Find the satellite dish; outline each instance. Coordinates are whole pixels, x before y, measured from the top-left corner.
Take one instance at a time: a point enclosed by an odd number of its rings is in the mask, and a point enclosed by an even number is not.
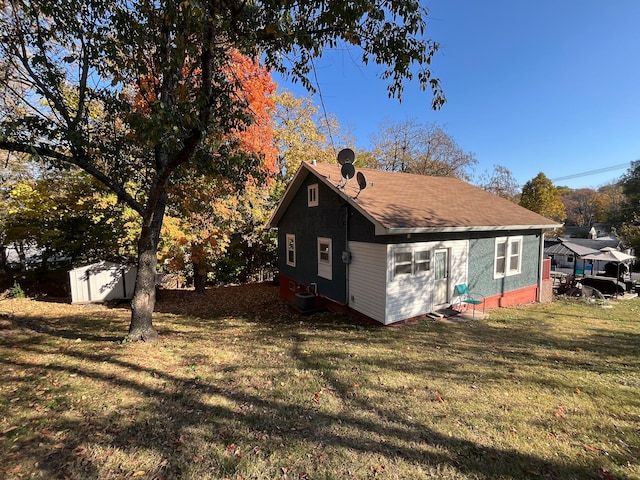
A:
[[[358,172],[356,176],[357,182],[360,188],[360,190],[364,190],[367,186],[367,182],[365,176],[362,172]]]
[[[355,154],[352,149],[347,148],[342,150],[338,153],[337,161],[338,160],[339,165],[352,164],[355,158]]]
[[[343,178],[347,180],[348,180],[354,177],[355,172],[355,168],[352,163],[344,163],[341,168],[341,173]]]

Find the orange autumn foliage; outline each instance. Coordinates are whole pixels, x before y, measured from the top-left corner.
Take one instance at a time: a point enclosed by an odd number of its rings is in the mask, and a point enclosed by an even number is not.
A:
[[[240,140],[241,148],[248,152],[257,153],[263,156],[263,170],[269,174],[276,172],[277,151],[274,145],[271,118],[271,112],[276,108],[271,96],[276,92],[276,85],[267,69],[254,59],[242,54],[234,49],[228,51],[229,60],[226,72],[230,82],[237,83],[241,86],[236,93],[239,99],[247,104],[247,114],[253,118],[253,123],[236,130],[232,135]],[[157,99],[156,91],[160,82],[157,77],[150,73],[139,78],[133,100],[133,108],[135,113],[146,116],[150,114],[151,106]],[[185,95],[196,88],[185,88],[186,86],[197,87],[200,78],[198,69],[192,71],[189,67],[188,60],[182,70],[182,81],[177,85],[174,93],[179,96]]]
[[[230,57],[230,73],[239,79],[243,89],[239,94],[244,96],[254,121],[246,130],[237,132],[243,146],[248,151],[263,154],[263,169],[269,173],[276,173],[276,162],[278,153],[274,145],[273,136],[273,129],[271,123],[271,112],[276,108],[271,96],[275,93],[276,85],[267,69],[249,57],[241,55],[237,50],[230,50]]]
[[[176,184],[171,188],[174,198],[181,206],[174,212],[179,218],[167,216],[163,230],[163,243],[158,254],[170,269],[176,271],[184,270],[189,263],[202,269],[214,258],[224,254],[232,234],[243,222],[241,211],[246,210],[242,208],[243,198],[230,193],[234,182],[224,178],[209,178],[205,177],[197,178],[198,185],[193,185],[186,196],[182,186]],[[276,109],[271,95],[275,93],[276,85],[267,69],[253,59],[231,49],[226,73],[231,83],[239,85],[236,94],[240,104],[246,105],[246,113],[253,121],[227,134],[238,144],[242,152],[259,154],[261,161],[260,169],[270,178],[277,170],[276,163],[278,153],[274,145],[271,113]],[[146,79],[138,83],[147,90],[137,93],[136,107],[139,114],[146,115],[151,102],[155,101],[153,79]],[[266,196],[257,192],[268,187],[272,182],[257,183],[250,176],[243,197],[252,198],[249,202],[257,208],[259,203],[256,199]],[[185,83],[195,81],[191,75],[184,79]]]

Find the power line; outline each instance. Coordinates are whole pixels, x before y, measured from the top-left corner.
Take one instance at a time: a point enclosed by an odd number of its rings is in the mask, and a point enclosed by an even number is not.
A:
[[[336,149],[331,129],[331,124],[330,124],[325,104],[317,74],[317,70],[313,58],[310,59],[315,81],[317,90],[321,105],[323,113],[324,118],[327,126],[327,129],[330,141],[333,148]]]
[[[631,162],[627,162],[622,164],[606,167],[600,169],[592,170],[584,172],[551,179],[552,182],[554,182],[587,176],[594,175],[594,174],[603,173],[610,171],[618,170],[622,168],[630,167]]]

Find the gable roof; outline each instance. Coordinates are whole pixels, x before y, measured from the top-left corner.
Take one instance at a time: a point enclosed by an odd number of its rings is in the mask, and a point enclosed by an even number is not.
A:
[[[354,178],[344,186],[340,165],[319,164],[313,165],[305,162],[301,165],[271,218],[268,226],[275,227],[302,184],[309,175],[315,176],[373,223],[376,235],[441,232],[525,229],[550,229],[563,226],[556,222],[456,178],[427,176],[360,168],[355,169],[367,178],[367,188],[361,191]]]

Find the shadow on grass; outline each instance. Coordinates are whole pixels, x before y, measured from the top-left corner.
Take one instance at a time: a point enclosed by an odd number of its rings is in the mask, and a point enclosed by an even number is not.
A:
[[[571,351],[580,348],[596,355],[604,350],[613,359],[638,355],[638,334],[597,330],[582,338],[561,339],[534,326],[513,326],[508,330],[479,323],[452,327],[433,324],[393,330],[351,324],[347,318],[330,315],[295,317],[269,299],[249,309],[222,302],[193,308],[187,314],[161,301],[160,312],[173,316],[157,321],[160,332],[170,343],[193,342],[205,336],[209,342],[238,342],[241,349],[276,347],[300,370],[307,370],[322,378],[345,408],[325,412],[312,401],[302,403],[262,390],[252,390],[233,382],[233,375],[242,375],[242,364],[217,366],[224,373],[218,381],[199,381],[195,372],[190,378],[154,364],[154,348],[139,345],[104,347],[105,340],[119,337],[111,333],[121,319],[90,319],[80,316],[34,325],[34,318],[23,316],[18,325],[36,334],[31,338],[2,342],[10,348],[1,356],[3,385],[14,385],[13,399],[34,404],[28,425],[6,433],[3,448],[7,477],[17,465],[35,464],[49,478],[100,478],[105,459],[81,453],[86,449],[123,452],[122,465],[111,472],[113,477],[132,475],[127,463],[148,451],[158,460],[153,468],[142,470],[141,478],[197,478],[205,473],[214,479],[239,474],[250,477],[250,460],[266,468],[263,478],[285,477],[287,473],[303,478],[304,471],[293,472],[288,457],[344,449],[377,458],[396,459],[428,469],[441,465],[468,478],[596,478],[598,461],[551,461],[507,448],[488,447],[438,431],[425,420],[410,419],[402,410],[363,395],[353,395],[353,381],[346,381],[340,371],[346,365],[385,369],[400,377],[418,370],[445,372],[462,382],[473,373],[471,361],[487,360],[487,349],[496,348],[495,378],[509,378],[509,363],[542,365],[549,360],[540,346],[548,345],[550,350]],[[60,383],[45,407],[33,391],[33,376],[44,379],[73,375],[104,386],[105,415],[76,406],[69,386]],[[410,366],[400,352],[385,358],[360,353],[358,360],[349,359],[349,346],[380,348],[400,344],[412,348],[445,348],[455,340],[456,348],[464,348],[464,354],[453,362],[445,357]],[[198,368],[215,364],[217,358],[187,350],[180,356],[182,366]],[[347,476],[349,467],[335,460],[328,472],[319,459],[306,462],[327,479]],[[137,404],[120,409],[107,408],[117,401],[115,392],[132,392]],[[309,339],[334,346],[323,354],[306,352]],[[89,343],[81,350],[69,342],[51,350],[51,336]],[[64,432],[64,440],[56,444],[48,432]],[[28,355],[28,360],[7,353],[12,349]],[[66,362],[51,362],[55,355],[62,354]],[[585,368],[566,360],[568,368]],[[254,449],[236,454],[238,446]],[[12,401],[3,394],[3,407]],[[106,372],[99,366],[106,364],[113,370]],[[141,364],[124,358],[141,358]],[[205,440],[192,437],[204,432]],[[250,383],[261,379],[242,378]],[[628,459],[615,458],[620,465]],[[368,472],[374,476],[375,463]],[[106,335],[91,333],[104,330]]]
[[[227,445],[252,445],[258,443],[265,457],[291,443],[316,444],[320,442],[325,446],[401,459],[412,464],[446,465],[473,478],[523,478],[534,476],[549,478],[593,478],[593,468],[557,462],[550,462],[514,451],[483,446],[458,438],[446,436],[419,422],[409,421],[400,414],[362,399],[348,399],[360,409],[374,414],[371,418],[323,412],[312,406],[292,405],[284,399],[270,399],[183,379],[153,368],[143,368],[138,365],[113,358],[109,362],[122,371],[148,374],[157,379],[157,386],[148,386],[123,377],[102,374],[85,367],[77,367],[71,372],[92,380],[106,383],[117,389],[128,389],[145,397],[136,417],[124,418],[117,411],[105,416],[88,418],[78,414],[76,419],[48,414],[34,417],[33,423],[46,426],[47,431],[66,431],[64,445],[42,447],[43,437],[19,449],[12,457],[12,461],[37,462],[50,478],[98,478],[98,468],[86,457],[77,455],[80,447],[98,444],[106,451],[115,447],[131,458],[143,451],[154,451],[157,457],[167,460],[161,470],[165,478],[180,478],[198,474],[197,464],[192,461],[199,451],[191,451],[185,441],[191,430],[206,425],[211,441],[220,441]],[[42,374],[70,372],[65,367],[7,360],[4,365],[25,370],[38,369]],[[68,352],[68,356],[75,357],[83,366],[105,361],[104,357]],[[213,477],[235,473],[239,462],[231,458],[226,467],[218,466],[219,471],[211,473]],[[201,400],[212,396],[222,397],[230,402],[230,407],[213,406]],[[285,465],[274,465],[272,473],[266,472],[266,477],[277,476]],[[163,382],[181,387],[169,393],[161,386]],[[312,418],[305,428],[299,428],[300,418]],[[344,434],[334,434],[329,427],[339,425]],[[344,386],[334,379],[329,380],[344,393]],[[243,406],[251,406],[248,413],[243,410]],[[384,442],[374,441],[380,437],[385,438]],[[432,451],[435,446],[441,453]]]

